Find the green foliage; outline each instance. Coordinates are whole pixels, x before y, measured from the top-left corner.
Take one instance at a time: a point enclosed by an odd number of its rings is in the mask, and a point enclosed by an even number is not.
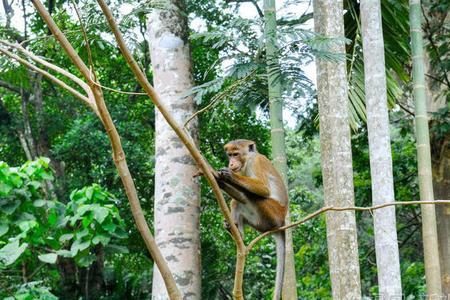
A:
[[[2,300],[57,300],[58,298],[50,292],[50,290],[48,287],[42,286],[42,282],[38,281],[33,282],[29,282],[25,284],[19,286],[12,296],[6,297]]]
[[[52,265],[57,263],[62,259],[73,259],[79,267],[88,267],[96,260],[99,246],[108,253],[128,253],[127,248],[117,243],[126,237],[125,225],[116,206],[117,200],[112,194],[106,191],[96,184],[71,192],[70,201],[65,205],[57,200],[48,198],[50,184],[53,179],[48,158],[39,158],[38,160],[26,163],[20,167],[9,167],[5,162],[0,162],[0,262],[0,267],[6,271],[14,269],[18,264],[31,269],[36,268],[38,270],[47,264],[50,272]],[[18,299],[55,299],[46,289],[37,282],[27,285],[20,286],[15,294]],[[5,280],[10,280],[9,277],[5,276]]]
[[[51,217],[52,212],[56,212],[60,207],[56,201],[45,200],[44,188],[46,180],[54,179],[48,166],[49,160],[46,158],[41,158],[32,162],[28,162],[18,168],[11,168],[4,162],[0,162],[0,244],[2,247],[0,250],[0,263],[6,266],[14,263],[25,251],[31,245],[34,247],[43,247],[52,243],[52,237],[42,238],[50,229],[52,225],[41,221]]]
[[[113,195],[101,189],[100,185],[94,184],[94,185],[78,190],[73,191],[70,196],[70,202],[68,203],[64,219],[69,229],[64,231],[64,233],[59,237],[59,241],[64,244],[70,244],[70,252],[65,249],[58,250],[57,254],[66,257],[74,257],[76,262],[82,266],[88,266],[95,260],[95,256],[90,250],[97,245],[101,245],[112,250],[122,252],[127,252],[126,248],[110,243],[112,238],[124,239],[127,235],[124,229],[124,224],[115,205],[116,201]]]

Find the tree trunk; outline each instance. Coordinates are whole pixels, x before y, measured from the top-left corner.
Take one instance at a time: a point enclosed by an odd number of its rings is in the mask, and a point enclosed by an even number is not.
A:
[[[33,137],[32,132],[30,121],[28,106],[28,105],[30,98],[30,94],[26,91],[23,89],[21,89],[21,103],[22,117],[24,129],[23,131],[24,137],[24,139],[26,142],[31,159],[35,159],[37,157],[35,141]]]
[[[155,192],[154,223],[156,240],[174,276],[178,286],[186,299],[201,299],[200,245],[199,230],[199,210],[200,194],[198,181],[193,179],[192,175],[197,172],[197,168],[189,153],[175,133],[167,123],[161,114],[157,110],[156,115],[156,141]],[[155,89],[167,105],[169,111],[180,124],[195,111],[192,97],[182,97],[184,93],[192,87],[191,61],[188,40],[188,29],[185,2],[178,0],[170,0],[164,10],[154,10],[151,14],[149,20],[149,29],[151,56],[154,78]],[[167,299],[167,294],[158,269],[154,267],[152,299]],[[196,140],[198,130],[196,121],[190,123],[189,130]]]
[[[45,118],[44,106],[42,88],[42,75],[29,72],[30,76],[32,79],[33,101],[36,112],[36,122],[38,134],[36,142],[37,154],[39,156],[44,156],[50,158],[50,164],[55,173],[55,180],[56,186],[54,186],[52,181],[46,181],[47,189],[56,195],[59,201],[66,202],[66,186],[64,176],[64,170],[63,163],[55,159],[50,150],[50,145]]]
[[[431,140],[431,149],[432,171],[433,187],[435,199],[450,200],[450,133],[446,133],[443,137],[436,134],[430,136]],[[450,205],[436,205],[435,209],[436,213],[437,230],[439,249],[441,274],[442,290],[445,299],[450,299]],[[431,77],[427,77],[427,111],[433,113],[447,106],[445,96],[442,95],[446,87],[442,84],[434,81]],[[426,52],[424,59],[426,74],[431,72],[429,57]],[[429,127],[440,126],[440,124],[435,124],[435,122],[431,122]]]
[[[79,292],[77,280],[77,268],[74,259],[70,258],[58,257],[57,264],[57,268],[59,273],[61,277],[60,283],[62,286],[57,290],[60,291],[60,299],[75,300],[79,298]]]
[[[410,19],[411,41],[413,65],[413,73],[415,109],[415,119],[417,143],[418,163],[418,172],[420,195],[420,199],[429,201],[434,199],[433,191],[432,174],[428,118],[426,107],[426,92],[425,88],[423,46],[421,23],[421,7],[420,0],[410,0]],[[435,209],[433,205],[422,205],[422,232],[424,248],[425,270],[428,297],[442,297],[440,266],[438,246]]]
[[[386,76],[380,0],[362,0],[360,6],[363,44],[366,104],[372,189],[372,197],[373,205],[395,202],[394,191],[389,126],[389,120],[387,104]],[[379,291],[379,297],[383,299],[390,299],[402,295],[399,254],[396,225],[395,206],[375,210],[374,215],[375,244]]]
[[[317,59],[317,89],[319,109],[321,156],[325,205],[340,206],[354,206],[353,176],[350,133],[348,111],[348,97],[345,61],[333,61]],[[354,211],[346,212],[327,212],[326,217],[328,252],[333,299],[361,299],[360,277],[356,223]],[[314,22],[316,32],[330,38],[344,38],[343,7],[342,0],[314,0]],[[345,54],[345,49],[343,42],[336,42],[331,49],[337,53]]]
[[[103,246],[99,244],[93,249],[96,259],[89,267],[83,268],[78,268],[79,285],[79,289],[80,293],[84,298],[86,300],[90,300],[99,299],[104,295],[106,290],[106,286],[104,278],[104,260],[105,258]]]
[[[264,0],[264,7],[266,46],[267,69],[270,109],[271,135],[272,154],[274,165],[283,177],[284,183],[287,187],[288,183],[287,176],[287,162],[285,142],[285,134],[283,126],[283,107],[280,76],[280,69],[278,61],[278,54],[276,32],[276,9],[274,0]],[[282,294],[282,298],[287,300],[292,299],[297,299],[296,277],[292,235],[292,229],[287,229],[286,234],[285,268]],[[286,224],[290,224],[290,215],[289,208],[286,217]]]

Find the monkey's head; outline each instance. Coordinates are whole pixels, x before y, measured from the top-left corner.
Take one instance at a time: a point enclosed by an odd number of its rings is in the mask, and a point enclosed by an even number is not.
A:
[[[237,140],[231,141],[224,146],[225,151],[229,160],[228,168],[234,172],[238,172],[245,168],[248,160],[249,156],[257,152],[255,142],[248,140],[241,139]]]

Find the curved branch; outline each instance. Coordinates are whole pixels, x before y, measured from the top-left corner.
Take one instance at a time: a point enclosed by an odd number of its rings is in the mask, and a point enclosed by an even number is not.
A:
[[[386,203],[369,207],[359,207],[355,206],[341,207],[326,206],[308,215],[300,220],[279,228],[275,230],[265,232],[260,235],[254,239],[248,244],[247,249],[248,253],[256,243],[265,237],[274,233],[278,231],[283,230],[297,226],[302,224],[315,217],[324,213],[328,211],[371,211],[391,206],[402,205],[425,205],[446,204],[450,204],[450,200],[445,200],[423,201],[420,200],[416,201],[402,201]]]

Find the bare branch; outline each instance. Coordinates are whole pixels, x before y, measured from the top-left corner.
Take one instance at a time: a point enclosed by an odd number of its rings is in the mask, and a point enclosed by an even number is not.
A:
[[[34,65],[22,58],[0,47],[0,52],[9,57],[17,61],[25,66],[30,69],[36,72],[41,74],[61,87],[69,92],[73,95],[87,104],[94,112],[98,114],[98,111],[95,104],[92,100],[78,92],[78,91],[68,85],[62,81],[46,71]]]
[[[20,88],[10,84],[11,83],[5,82],[7,81],[0,80],[0,87],[2,87],[9,90],[14,92],[20,94]]]
[[[251,241],[247,247],[247,252],[251,251],[251,250],[256,243],[265,237],[274,233],[278,231],[298,226],[328,211],[367,211],[371,212],[375,210],[387,207],[399,205],[425,205],[446,204],[450,204],[450,200],[442,200],[426,201],[421,200],[417,201],[401,201],[386,203],[369,207],[356,207],[358,206],[340,207],[326,206],[308,215],[300,220],[279,228],[275,230],[265,232],[257,237]]]
[[[143,213],[134,183],[126,161],[125,154],[122,147],[120,137],[114,124],[104,101],[102,89],[94,83],[96,81],[91,78],[90,71],[67,39],[39,0],[32,0],[33,4],[46,23],[50,30],[69,57],[85,78],[92,92],[99,111],[99,115],[110,140],[112,148],[114,162],[124,187],[136,225],[151,255],[159,269],[164,279],[168,293],[171,299],[182,300],[181,294],[176,284],[173,276],[166,262],[151,233]]]
[[[111,11],[104,0],[97,0],[108,22],[120,49],[128,64],[132,70],[136,78],[152,100],[155,105],[186,147],[202,171],[209,183],[217,200],[221,210],[226,220],[230,226],[230,230],[237,247],[237,266],[245,264],[245,245],[237,228],[232,219],[230,211],[226,203],[223,195],[213,174],[214,170],[211,170],[208,164],[197,148],[191,137],[185,132],[168,111],[154,89],[148,81],[146,77],[134,59],[127,47],[120,31]],[[240,288],[234,296],[238,299],[243,299],[242,294],[242,282],[240,282]],[[240,274],[234,274],[237,276]]]

